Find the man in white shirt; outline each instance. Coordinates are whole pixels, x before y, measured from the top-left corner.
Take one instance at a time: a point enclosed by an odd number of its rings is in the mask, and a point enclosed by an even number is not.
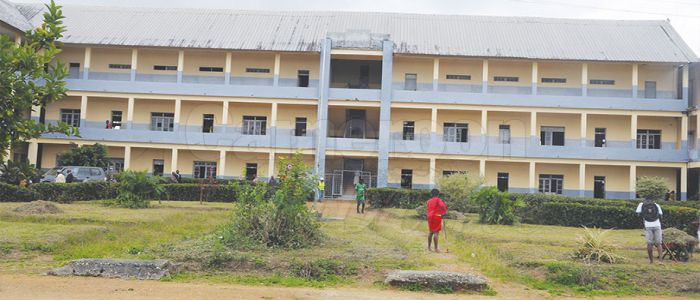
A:
[[[62,172],[60,172],[56,175],[55,179],[55,183],[66,183],[66,179]]]
[[[653,252],[654,244],[656,244],[658,255],[657,257],[660,261],[662,254],[662,232],[660,219],[663,213],[659,205],[652,201],[647,199],[639,204],[636,209],[636,213],[644,219],[645,237],[647,244],[647,250],[650,263],[653,263]]]

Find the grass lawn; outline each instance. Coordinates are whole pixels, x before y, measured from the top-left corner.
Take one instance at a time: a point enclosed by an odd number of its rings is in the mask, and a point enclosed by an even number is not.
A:
[[[52,215],[24,215],[11,212],[20,203],[0,203],[0,273],[39,273],[73,259],[88,257],[133,258],[167,258],[180,264],[181,272],[165,280],[184,282],[208,282],[317,287],[336,286],[386,288],[382,282],[385,273],[392,269],[435,269],[451,271],[476,271],[488,277],[499,293],[499,286],[514,284],[558,294],[591,296],[600,295],[675,294],[700,287],[700,263],[695,257],[688,263],[648,264],[641,230],[614,230],[609,238],[621,247],[620,254],[627,258],[624,263],[612,265],[589,265],[573,261],[570,257],[583,230],[579,228],[533,225],[499,226],[476,224],[474,215],[467,215],[466,220],[448,220],[449,253],[435,254],[426,250],[426,223],[414,218],[415,211],[398,209],[371,210],[365,215],[356,215],[352,203],[327,202],[318,207],[329,220],[321,226],[328,237],[319,247],[296,250],[271,250],[230,251],[218,242],[217,230],[230,220],[232,203],[152,202],[152,208],[136,210],[106,207],[97,202],[82,202],[58,205],[64,213]]]

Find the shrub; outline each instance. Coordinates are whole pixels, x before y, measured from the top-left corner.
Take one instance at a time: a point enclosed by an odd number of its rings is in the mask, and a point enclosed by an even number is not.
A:
[[[57,160],[58,165],[63,166],[88,166],[106,168],[109,166],[109,160],[107,157],[107,147],[103,145],[99,144],[78,146],[72,143],[71,148],[67,151],[59,153]]]
[[[416,211],[416,217],[422,220],[427,220],[427,206],[428,205],[424,204],[415,209]],[[448,219],[460,219],[464,217],[464,215],[460,212],[448,209],[447,214],[443,215],[443,218]],[[472,212],[478,212],[478,208],[474,206],[474,207],[471,208],[475,211]]]
[[[390,188],[369,188],[367,194],[367,199],[371,207],[376,208],[397,208],[414,209],[423,204],[430,198],[430,190],[422,189],[414,190],[410,189]]]
[[[159,178],[147,176],[145,171],[132,171],[128,170],[119,174],[118,178],[120,183],[118,189],[118,194],[116,200],[117,205],[128,208],[144,208],[149,206],[149,199],[156,198],[163,194],[164,190],[163,186],[159,184]]]
[[[584,226],[584,231],[583,235],[579,236],[579,246],[574,252],[573,257],[586,262],[595,262],[614,263],[622,261],[623,257],[615,253],[617,249],[617,247],[609,242],[607,235],[611,229],[605,230],[598,228],[589,228]]]
[[[112,199],[116,196],[116,184],[103,181],[98,181],[96,182],[68,183],[39,183],[29,186],[30,189],[36,192],[37,199],[56,202],[67,203],[75,201],[97,200]]]
[[[36,191],[35,193],[34,190],[27,188],[23,188],[18,186],[0,182],[0,202],[28,202],[37,199]]]
[[[465,173],[457,173],[451,175],[442,177],[437,180],[437,185],[440,191],[441,195],[444,195],[445,201],[450,209],[462,212],[467,212],[474,204],[472,200],[472,194],[478,191],[483,181],[479,178],[475,178]]]
[[[315,261],[293,262],[290,268],[294,275],[304,278],[316,280],[326,280],[331,279],[337,276],[357,275],[357,267],[351,265],[347,265],[344,263],[336,260],[328,259],[320,259]]]
[[[657,201],[662,200],[666,200],[666,195],[669,191],[667,187],[664,179],[659,177],[641,177],[637,179],[636,186],[636,192],[638,196],[643,199],[648,199]]]
[[[164,184],[162,186],[165,192],[161,195],[160,200],[181,201],[199,201],[200,197],[200,193],[203,186],[199,184]],[[230,184],[211,186],[206,187],[206,192],[202,193],[203,197],[202,201],[213,202],[232,202],[236,201],[237,193],[237,187]]]
[[[517,220],[515,208],[522,205],[522,200],[518,197],[510,197],[508,193],[498,191],[496,187],[485,187],[475,195],[475,201],[479,207],[479,219],[481,223],[490,224],[496,224],[513,225]]]
[[[32,165],[27,162],[20,162],[8,161],[0,165],[0,182],[11,184],[18,185],[23,181],[27,182],[27,181],[31,180],[37,182],[37,177],[39,177],[39,171]]]

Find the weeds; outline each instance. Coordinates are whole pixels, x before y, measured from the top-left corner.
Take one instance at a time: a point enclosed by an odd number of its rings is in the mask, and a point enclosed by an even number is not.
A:
[[[616,253],[617,247],[610,242],[607,235],[613,229],[604,230],[597,228],[588,228],[584,226],[584,232],[579,238],[579,245],[573,254],[574,258],[587,262],[606,263],[616,263],[625,259]]]

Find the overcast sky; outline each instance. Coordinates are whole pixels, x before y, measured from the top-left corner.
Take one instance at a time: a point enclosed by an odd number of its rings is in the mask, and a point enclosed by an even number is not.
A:
[[[69,0],[55,0],[60,4],[82,4],[89,5],[206,8],[221,8],[255,10],[322,10],[404,12],[434,14],[448,14],[545,17],[609,19],[647,19],[658,20],[669,19],[671,23],[698,56],[700,53],[700,0],[589,0],[585,1],[575,0],[254,0],[248,1],[232,0]],[[18,2],[48,2],[44,0],[14,0]]]

